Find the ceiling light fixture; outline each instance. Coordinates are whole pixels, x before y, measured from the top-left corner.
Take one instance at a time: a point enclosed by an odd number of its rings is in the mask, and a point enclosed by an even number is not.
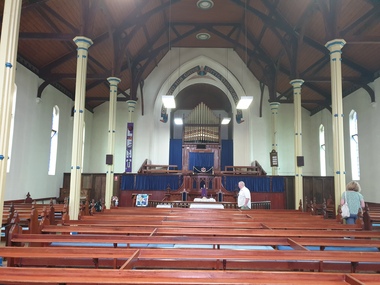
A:
[[[172,95],[162,95],[162,101],[165,107],[165,108],[169,109],[173,109],[176,108],[175,99],[174,101],[174,96]]]
[[[211,36],[209,35],[211,34],[205,33],[198,33],[196,36],[197,39],[200,40],[209,40]]]
[[[212,8],[214,4],[212,0],[199,0],[197,3],[197,7],[203,10],[207,10]]]
[[[223,118],[221,122],[222,125],[226,125],[230,123],[229,122],[231,121],[231,118]]]
[[[253,96],[241,96],[236,108],[239,109],[248,109],[249,106],[253,100]]]

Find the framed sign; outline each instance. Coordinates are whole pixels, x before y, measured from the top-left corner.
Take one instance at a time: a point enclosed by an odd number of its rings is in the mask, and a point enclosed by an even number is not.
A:
[[[278,153],[273,149],[270,153],[270,161],[271,167],[278,167]]]

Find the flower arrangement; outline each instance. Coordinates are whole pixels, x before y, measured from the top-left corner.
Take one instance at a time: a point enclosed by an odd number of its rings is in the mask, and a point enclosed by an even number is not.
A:
[[[119,206],[118,205],[118,196],[112,196],[112,201],[115,207]]]

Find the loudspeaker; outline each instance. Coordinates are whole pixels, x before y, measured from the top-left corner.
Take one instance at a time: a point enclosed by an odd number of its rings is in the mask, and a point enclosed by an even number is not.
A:
[[[304,166],[304,156],[297,156],[297,166],[300,166],[298,167],[303,166]]]
[[[106,164],[108,165],[112,165],[113,163],[113,155],[107,154],[106,157]]]

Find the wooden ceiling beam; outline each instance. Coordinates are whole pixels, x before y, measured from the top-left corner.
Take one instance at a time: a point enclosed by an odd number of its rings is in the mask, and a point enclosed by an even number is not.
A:
[[[165,43],[160,46],[152,50],[150,45],[145,47],[145,50],[144,47],[137,57],[135,57],[133,61],[136,62],[141,62],[146,59],[150,57],[150,53],[157,53],[164,50],[164,49],[168,48],[168,45],[169,44]],[[171,44],[172,46],[176,43],[189,36],[201,30],[201,26],[196,25],[190,30],[181,35],[182,36],[174,39],[171,39]],[[163,29],[159,32],[161,33],[166,30],[164,29]]]
[[[23,12],[26,11],[33,9],[36,7],[37,7],[42,4],[47,2],[51,0],[34,0],[32,1],[23,1],[22,4],[22,10]]]
[[[123,32],[136,24],[136,20],[140,21],[142,23],[146,23],[146,21],[148,21],[150,17],[157,13],[162,12],[166,9],[172,5],[176,4],[176,3],[182,1],[180,0],[171,0],[158,6],[142,15],[139,15],[139,11],[143,10],[141,9],[148,3],[145,1],[139,1],[137,6],[134,11],[133,11],[129,14],[134,18],[127,17],[125,21],[115,30],[115,33],[121,35]]]
[[[274,19],[252,7],[247,7],[247,10],[251,12],[258,17],[267,25],[270,27],[276,27],[276,29],[280,29],[285,32],[298,38],[299,34],[294,30],[292,26],[285,21],[280,21],[278,18]],[[367,76],[371,73],[368,70],[344,56],[344,52],[341,58],[343,58],[342,62],[351,68],[359,72],[363,75]],[[328,50],[325,47],[309,37],[304,37],[304,42],[310,46],[320,51],[324,54],[328,54]],[[244,7],[244,2],[240,0],[230,0],[239,6]],[[271,4],[267,1],[262,1],[262,3],[268,7],[271,7]]]
[[[74,33],[77,33],[78,36],[79,32],[79,29],[73,25],[58,13],[47,5],[45,4],[47,3],[42,3],[42,4],[40,7],[44,9],[46,11],[56,19],[58,20],[68,28]]]
[[[70,52],[62,56],[56,60],[45,66],[41,69],[39,75],[42,77],[48,74],[53,69],[57,67],[65,62],[70,59],[77,56],[77,51],[76,49],[72,49]],[[93,40],[93,45],[96,45],[108,38],[108,33],[105,33]]]
[[[63,79],[70,79],[75,80],[76,78],[76,73],[53,73],[49,75],[44,77],[44,80],[49,82],[53,80],[58,81],[62,80]],[[104,72],[106,73],[91,74],[87,74],[86,77],[88,79],[95,79],[106,80],[110,75],[111,77],[110,72]]]
[[[109,101],[109,97],[91,97],[87,96],[86,98],[86,102],[100,101],[101,102],[107,102]],[[129,98],[123,97],[116,97],[116,100],[119,102],[125,102],[129,100]]]
[[[274,63],[272,61],[269,56],[265,54],[261,47],[256,46],[254,38],[250,33],[247,33],[247,37],[252,45],[256,47],[257,51],[256,52],[250,49],[247,49],[248,54],[251,56],[257,56],[261,58],[261,60],[265,62],[270,65]],[[208,25],[204,25],[203,27],[209,31],[215,34],[221,38],[233,44],[234,44],[235,48],[239,48],[243,51],[245,52],[246,48],[246,46],[241,44],[238,42],[228,37],[214,28],[212,24]]]
[[[360,35],[366,31],[372,28],[379,23],[380,11],[379,9],[377,9],[374,14],[367,18],[365,22],[363,22],[361,26],[357,28],[353,34],[354,35]]]
[[[361,73],[362,76],[370,77],[371,73],[369,70],[362,66],[354,62],[348,58],[344,56],[344,51],[342,54],[342,64],[344,64],[360,73]],[[304,42],[316,49],[327,56],[329,56],[329,52],[327,48],[309,37],[304,37]]]
[[[360,35],[356,36],[346,36],[345,38],[345,42],[346,40],[347,44],[358,44],[362,45],[367,44],[365,45],[372,44],[380,44],[380,36],[374,36]]]
[[[339,36],[343,38],[345,38],[346,35],[350,33],[364,22],[369,18],[371,18],[375,13],[376,15],[376,9],[370,9],[368,12],[363,15],[353,22],[350,23],[344,28],[339,32]]]
[[[326,65],[330,63],[329,57],[325,56],[323,56],[318,60],[317,60],[311,65],[302,72],[301,71],[300,78],[303,79],[303,77],[307,76],[308,73],[316,74],[320,73],[318,72],[323,69]]]
[[[71,41],[78,35],[76,34],[65,34],[57,32],[55,33],[45,33],[25,32],[20,32],[19,35],[19,39],[22,40],[40,40],[59,41]]]

